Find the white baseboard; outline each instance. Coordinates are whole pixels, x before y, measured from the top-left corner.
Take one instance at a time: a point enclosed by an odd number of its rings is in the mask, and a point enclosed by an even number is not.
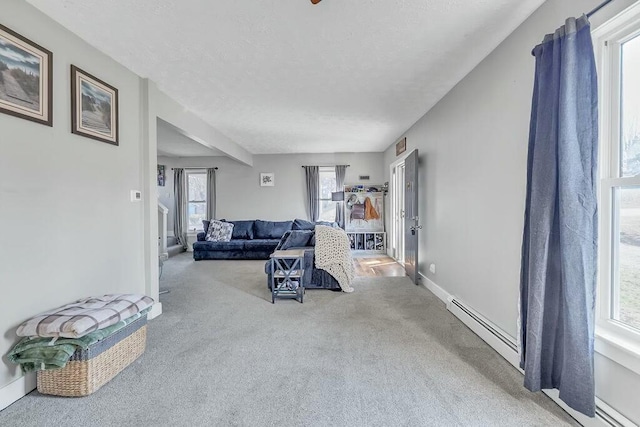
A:
[[[0,389],[0,411],[9,406],[32,391],[36,388],[36,377],[35,373],[29,373],[19,378],[11,383]]]
[[[428,278],[423,273],[419,272],[419,275],[421,279],[422,284],[436,296],[446,304],[444,305],[448,305],[450,296],[450,294],[443,289]]]
[[[423,285],[446,304],[448,310],[475,333],[519,371],[523,373],[519,366],[520,357],[518,353],[516,341],[486,318],[472,309],[421,273],[419,273]],[[596,397],[597,410],[595,419],[588,417],[570,408],[559,398],[557,390],[542,390],[545,394],[577,421],[585,427],[631,427],[636,425],[618,412]]]
[[[156,302],[152,307],[152,308],[147,315],[147,320],[151,320],[161,315],[162,313],[162,303],[160,302]]]

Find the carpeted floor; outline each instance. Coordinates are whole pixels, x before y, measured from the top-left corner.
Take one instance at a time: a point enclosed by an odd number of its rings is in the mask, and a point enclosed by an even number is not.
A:
[[[0,413],[1,426],[51,426],[55,425],[114,426],[277,426],[541,426],[576,425],[573,420],[544,395],[530,393],[522,387],[523,376],[444,309],[444,305],[425,288],[413,285],[407,278],[357,278],[354,294],[307,290],[304,305],[292,300],[279,300],[272,306],[261,261],[193,261],[190,254],[182,254],[166,262],[160,287],[172,290],[162,298],[164,314],[150,323],[147,352],[134,364],[92,396],[84,398],[55,398],[33,392]]]

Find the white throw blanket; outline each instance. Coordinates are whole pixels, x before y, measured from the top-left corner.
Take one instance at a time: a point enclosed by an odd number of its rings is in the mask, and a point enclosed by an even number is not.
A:
[[[315,263],[317,268],[327,271],[333,277],[337,280],[343,292],[353,292],[351,285],[355,275],[355,270],[348,237],[344,230],[320,225],[315,226]]]

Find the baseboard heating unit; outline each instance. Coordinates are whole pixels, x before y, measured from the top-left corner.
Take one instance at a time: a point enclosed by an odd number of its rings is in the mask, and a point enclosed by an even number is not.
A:
[[[519,366],[520,359],[516,340],[483,316],[455,297],[448,295],[445,303],[448,310],[495,350],[518,370],[523,373]],[[548,396],[585,427],[638,427],[624,416],[601,400],[596,398],[596,418],[590,418],[578,413],[570,408],[559,399],[557,390],[543,391]],[[443,290],[432,282],[427,284],[427,288],[431,290],[435,287],[439,297],[443,296]]]

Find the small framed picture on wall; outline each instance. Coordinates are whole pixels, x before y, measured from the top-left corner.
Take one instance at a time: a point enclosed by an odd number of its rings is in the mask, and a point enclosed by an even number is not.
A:
[[[165,165],[159,165],[158,163],[157,168],[157,185],[163,187],[165,186]]]
[[[118,90],[114,87],[95,77],[73,65],[71,65],[71,93],[72,115],[72,133],[115,145],[119,145],[118,100]]]
[[[275,174],[273,173],[260,173],[260,185],[264,187],[265,186],[274,186],[275,184]]]

